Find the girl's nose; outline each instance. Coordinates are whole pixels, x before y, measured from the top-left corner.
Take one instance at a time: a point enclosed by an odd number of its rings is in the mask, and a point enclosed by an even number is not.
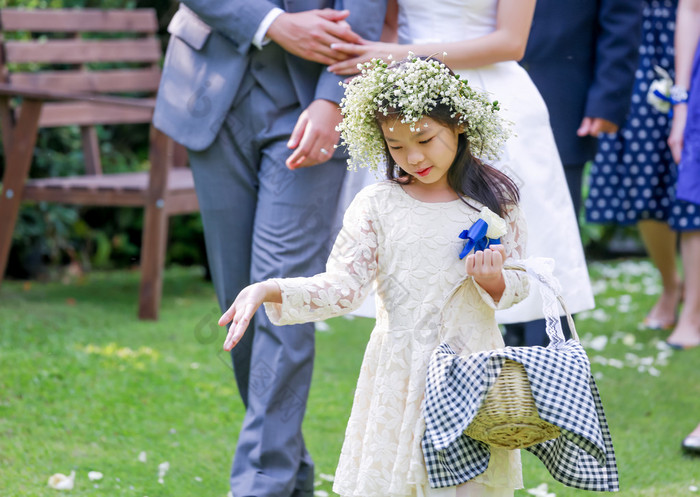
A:
[[[410,165],[414,166],[419,164],[424,161],[424,157],[420,150],[416,148],[408,151],[407,157],[407,161]]]

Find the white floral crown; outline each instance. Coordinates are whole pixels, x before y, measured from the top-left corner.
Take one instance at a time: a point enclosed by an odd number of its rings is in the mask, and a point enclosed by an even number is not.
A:
[[[499,116],[499,105],[497,101],[490,101],[484,92],[475,90],[453,73],[444,63],[432,58],[423,59],[409,52],[409,57],[405,60],[386,63],[379,58],[357,66],[362,72],[348,83],[344,83],[345,95],[340,104],[343,118],[337,129],[341,134],[341,144],[349,148],[349,168],[366,167],[376,170],[386,161],[384,139],[375,117],[379,111],[386,116],[391,112],[400,113],[400,123],[411,124],[411,131],[416,131],[414,125],[433,110],[437,105],[446,105],[452,112],[451,117],[457,116],[459,123],[465,125],[465,131],[472,154],[478,157],[490,160],[497,159],[504,143],[510,134],[510,122]]]

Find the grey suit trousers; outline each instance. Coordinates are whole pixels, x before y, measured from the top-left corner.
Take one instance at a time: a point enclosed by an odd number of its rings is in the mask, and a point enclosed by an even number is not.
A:
[[[309,276],[323,271],[330,248],[333,216],[346,167],[344,157],[334,158],[322,165],[291,171],[283,164],[291,152],[286,145],[301,110],[291,86],[285,99],[270,93],[249,74],[213,145],[203,151],[190,151],[190,159],[202,215],[209,263],[221,310],[228,308],[242,288],[251,283],[274,277]],[[261,307],[232,355],[235,377],[246,411],[232,466],[231,489],[234,497],[313,496],[313,463],[306,449],[301,430],[312,374],[314,351],[314,327],[312,323],[280,327],[272,325]]]

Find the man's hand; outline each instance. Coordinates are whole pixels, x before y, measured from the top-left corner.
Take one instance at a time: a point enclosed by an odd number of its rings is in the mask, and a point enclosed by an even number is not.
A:
[[[294,151],[287,160],[286,164],[289,169],[312,166],[327,161],[333,154],[339,138],[339,132],[335,130],[342,118],[338,104],[324,99],[316,99],[301,113],[288,142],[288,147]]]
[[[278,16],[268,29],[267,36],[287,51],[304,59],[327,65],[346,59],[347,55],[336,51],[330,48],[331,43],[358,43],[362,38],[355,34],[345,20],[349,14],[348,10],[340,11],[330,9],[312,10],[294,13],[284,13]]]
[[[362,39],[360,43],[355,44],[347,43],[336,43],[331,46],[334,50],[345,55],[347,59],[340,62],[337,62],[329,67],[329,71],[339,75],[352,75],[358,73],[357,65],[370,61],[375,58],[378,58],[388,62],[390,55],[396,60],[400,60],[404,58],[408,55],[408,48],[399,44],[394,43],[372,42]]]
[[[613,133],[618,130],[618,126],[612,122],[602,118],[598,118],[584,117],[576,135],[582,137],[589,135],[594,137],[598,137],[600,133]]]

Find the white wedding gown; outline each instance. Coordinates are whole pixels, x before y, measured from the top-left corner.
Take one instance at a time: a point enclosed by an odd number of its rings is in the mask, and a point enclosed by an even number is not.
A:
[[[506,61],[474,69],[457,71],[470,85],[487,91],[493,99],[501,103],[504,117],[514,123],[514,135],[508,141],[498,163],[493,164],[512,178],[520,189],[520,205],[528,225],[529,237],[527,251],[528,256],[547,257],[555,260],[555,274],[561,285],[564,299],[570,312],[574,313],[593,308],[594,302],[576,219],[564,172],[550,126],[547,108],[541,96],[524,69],[516,61]],[[399,43],[427,43],[456,41],[480,37],[494,31],[496,24],[497,0],[399,0]],[[497,318],[500,323],[526,322],[543,317],[541,300],[538,292],[531,292],[527,299],[507,310],[497,312]],[[343,194],[344,208],[362,187],[377,181],[373,172],[364,169],[354,172],[348,172]],[[358,314],[373,316],[370,298]]]

